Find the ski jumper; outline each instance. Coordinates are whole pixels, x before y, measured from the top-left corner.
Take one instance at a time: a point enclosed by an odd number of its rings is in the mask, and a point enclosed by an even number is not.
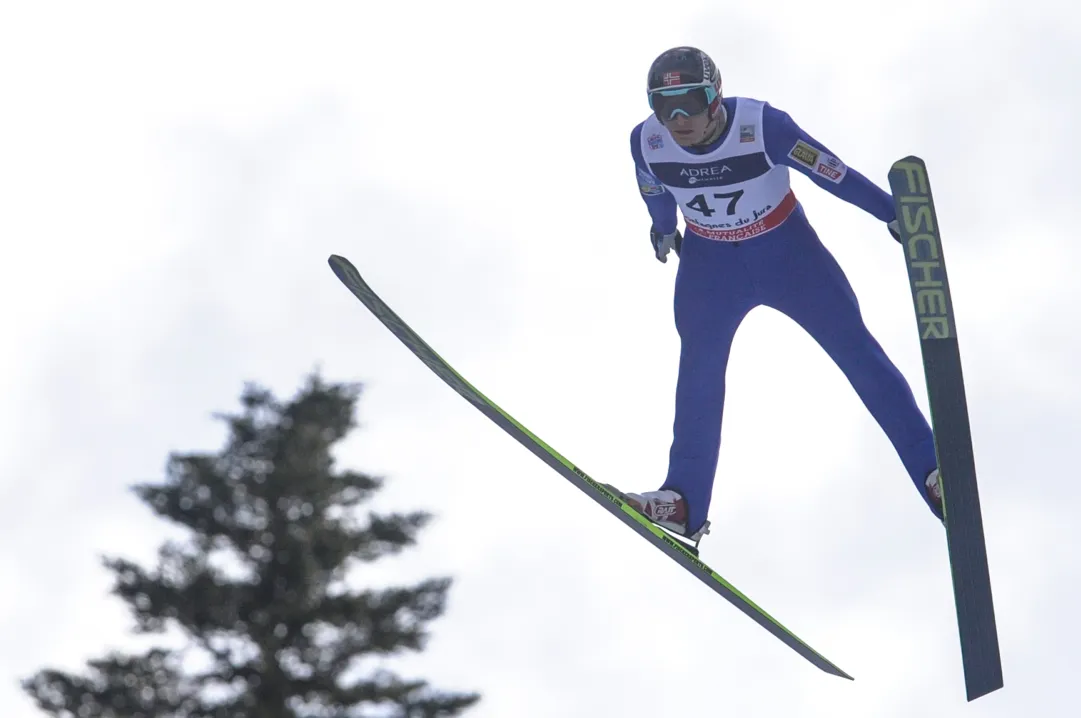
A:
[[[678,491],[687,502],[689,534],[707,520],[719,454],[727,362],[736,329],[750,310],[762,304],[784,313],[811,335],[839,367],[892,444],[925,503],[938,515],[924,490],[925,477],[937,466],[932,430],[917,405],[910,386],[865,325],[854,293],[840,266],[819,239],[790,187],[789,167],[798,170],[827,191],[888,223],[896,217],[891,197],[803,131],[790,116],[763,101],[733,96],[722,101],[728,118],[723,134],[708,147],[681,148],[654,115],[633,129],[630,142],[640,190],[656,229],[667,235],[677,230],[677,205],[686,221],[674,291],[674,317],[681,345],[668,473],[662,488]]]

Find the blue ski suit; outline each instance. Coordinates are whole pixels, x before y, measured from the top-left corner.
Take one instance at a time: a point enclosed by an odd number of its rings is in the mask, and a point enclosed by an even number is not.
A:
[[[689,535],[707,520],[719,455],[727,364],[735,331],[749,311],[763,304],[787,315],[812,336],[838,366],[889,439],[921,496],[937,517],[940,512],[924,490],[925,479],[937,464],[932,430],[917,405],[910,386],[865,325],[855,295],[842,269],[819,239],[789,185],[789,168],[799,171],[827,191],[887,223],[896,217],[891,197],[802,130],[789,115],[763,101],[732,96],[722,101],[728,120],[722,136],[708,146],[692,150],[678,146],[657,119],[651,116],[632,129],[631,148],[641,194],[657,231],[668,235],[677,229],[677,206],[686,222],[674,292],[674,316],[681,344],[669,469],[662,488],[678,491],[687,502]]]

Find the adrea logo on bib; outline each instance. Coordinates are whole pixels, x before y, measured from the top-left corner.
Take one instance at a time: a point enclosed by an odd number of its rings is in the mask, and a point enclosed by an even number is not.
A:
[[[680,176],[686,179],[687,183],[691,185],[722,176],[733,171],[730,167],[724,164],[714,164],[710,165],[697,167],[686,167],[680,170]]]

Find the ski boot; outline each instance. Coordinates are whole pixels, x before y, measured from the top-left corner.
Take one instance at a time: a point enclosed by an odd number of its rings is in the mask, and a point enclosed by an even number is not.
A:
[[[945,525],[943,502],[942,492],[939,472],[937,468],[929,473],[925,481],[925,492],[937,511],[937,515]]]
[[[670,490],[661,490],[638,493],[624,493],[606,483],[605,487],[617,494],[629,505],[659,527],[693,543],[693,547],[687,547],[696,553],[698,545],[703,537],[709,533],[710,522],[706,520],[695,532],[689,534],[687,524],[687,510],[686,501],[678,492]]]

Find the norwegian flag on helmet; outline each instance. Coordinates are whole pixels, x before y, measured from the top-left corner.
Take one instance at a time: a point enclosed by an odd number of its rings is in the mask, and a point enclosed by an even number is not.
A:
[[[664,52],[655,59],[649,69],[647,83],[647,93],[678,86],[697,85],[720,85],[720,76],[714,63],[704,52],[692,47],[677,47]]]

